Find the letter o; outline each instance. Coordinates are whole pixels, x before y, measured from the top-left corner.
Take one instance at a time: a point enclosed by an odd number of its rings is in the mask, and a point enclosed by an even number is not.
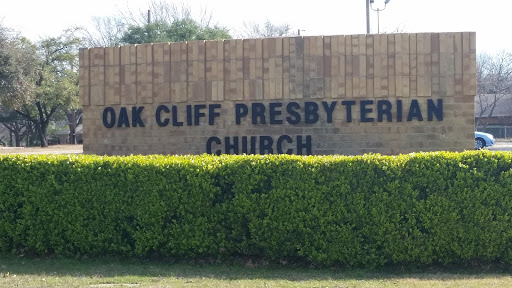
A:
[[[111,107],[106,107],[103,112],[103,123],[106,128],[111,128],[115,125],[116,119],[116,115],[115,110]],[[107,120],[109,120],[108,118],[110,115],[110,121]]]

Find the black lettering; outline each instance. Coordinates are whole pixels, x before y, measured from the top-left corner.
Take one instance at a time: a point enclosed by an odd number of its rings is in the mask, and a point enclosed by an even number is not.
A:
[[[120,114],[119,116],[118,123],[117,127],[130,127],[129,118],[128,116],[126,107],[122,107],[120,110]]]
[[[272,150],[273,141],[272,137],[268,136],[260,136],[260,154],[273,154],[273,148]]]
[[[264,104],[260,103],[253,103],[252,106],[252,124],[258,124],[258,117],[260,120],[260,124],[265,124],[265,108]]]
[[[417,118],[419,122],[420,121],[423,121],[423,119],[420,107],[418,101],[414,99],[415,100],[412,100],[410,105],[409,112],[407,117],[407,121],[411,121],[414,119],[412,118]]]
[[[332,123],[332,118],[333,112],[335,108],[337,103],[336,101],[332,101],[330,106],[327,101],[322,101],[322,104],[327,115],[327,123]]]
[[[239,152],[238,137],[236,136],[234,137],[233,138],[233,143],[230,142],[230,137],[225,137],[225,149],[224,153],[229,154],[231,153],[231,150],[233,150],[234,154],[239,154]]]
[[[314,102],[305,102],[305,123],[314,123],[318,122],[319,118],[318,111],[318,104]]]
[[[115,125],[116,119],[116,115],[115,110],[111,107],[106,107],[103,112],[103,123],[106,128],[111,128]],[[110,117],[110,122],[109,119],[109,115]]]
[[[375,118],[371,117],[367,117],[368,114],[372,112],[373,109],[371,108],[366,107],[366,105],[371,105],[373,104],[373,100],[364,100],[360,101],[360,110],[361,122],[373,122]]]
[[[292,154],[293,152],[293,150],[291,149],[287,149],[285,153],[283,153],[283,142],[286,141],[289,143],[292,143],[292,139],[290,136],[286,135],[283,135],[279,137],[277,141],[277,153],[280,154]]]
[[[199,126],[200,124],[200,119],[201,117],[205,117],[205,113],[200,111],[203,109],[206,109],[206,105],[204,104],[197,104],[199,105],[194,105],[194,124],[195,126]]]
[[[343,101],[340,103],[344,106],[346,106],[346,121],[348,122],[352,122],[352,111],[351,107],[356,104],[356,102],[352,100],[346,100],[348,101]]]
[[[437,106],[435,105],[433,100],[432,99],[428,99],[427,101],[428,105],[428,121],[433,121],[433,117],[434,113],[436,117],[439,121],[443,121],[443,103],[442,99],[437,99]]]
[[[390,101],[386,100],[378,100],[377,102],[378,118],[378,122],[383,122],[383,117],[385,114],[388,122],[392,122],[392,115],[391,111],[392,105]]]
[[[210,104],[209,107],[209,125],[214,125],[215,119],[215,117],[219,117],[220,115],[220,113],[216,111],[215,110],[215,109],[219,109],[221,108],[221,104]]]
[[[302,153],[302,149],[305,148],[306,150],[306,155],[311,155],[312,151],[312,140],[311,135],[306,135],[306,139],[305,143],[303,143],[303,139],[301,135],[297,136],[297,154],[300,155],[305,155]]]
[[[278,102],[274,102],[276,103],[270,103],[269,106],[269,120],[270,124],[283,124],[283,120],[281,119],[276,119],[277,116],[281,115],[281,111],[280,110],[276,110],[276,108],[282,107],[282,103]]]
[[[165,105],[159,105],[156,110],[156,121],[159,127],[164,127],[168,125],[170,121],[169,118],[166,117],[162,123],[161,113],[162,111],[166,113],[168,113],[170,112],[169,108]]]
[[[242,103],[237,103],[235,106],[235,111],[236,123],[238,126],[241,122],[241,118],[246,116],[248,113],[248,106]]]
[[[242,153],[244,154],[256,154],[256,140],[257,140],[255,136],[251,136],[250,139],[250,152],[248,153],[248,141],[247,136],[243,136],[242,139]]]
[[[186,108],[186,120],[187,126],[191,126],[193,125],[192,118],[193,118],[192,115],[192,107],[191,105],[187,105]]]
[[[401,111],[403,111],[402,106],[402,100],[397,100],[397,122],[402,122],[402,116],[403,112]]]
[[[287,104],[286,109],[288,113],[291,117],[286,117],[286,120],[289,124],[294,125],[300,123],[301,119],[300,114],[295,110],[300,110],[300,105],[296,102],[291,102]]]
[[[145,127],[141,117],[142,110],[144,109],[144,106],[139,106],[141,107],[132,107],[132,127],[137,127],[138,125],[141,127]]]
[[[173,126],[183,126],[183,122],[179,121],[178,120],[177,106],[173,105],[172,108],[172,122]]]
[[[214,142],[219,145],[221,144],[221,140],[218,137],[214,136],[209,138],[208,139],[206,144],[206,148],[207,154],[212,154],[212,143]],[[215,153],[216,155],[220,155],[221,154],[221,150],[216,150]]]

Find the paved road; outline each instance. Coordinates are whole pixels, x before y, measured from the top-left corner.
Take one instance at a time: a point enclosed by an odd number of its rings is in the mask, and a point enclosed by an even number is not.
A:
[[[512,151],[512,142],[506,141],[499,141],[498,139],[494,145],[488,148],[487,149],[491,151]]]

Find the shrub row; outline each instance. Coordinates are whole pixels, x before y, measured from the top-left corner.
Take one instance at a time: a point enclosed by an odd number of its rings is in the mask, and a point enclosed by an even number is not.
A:
[[[369,155],[348,157],[342,156],[293,156],[287,155],[245,156],[145,156],[111,157],[80,155],[0,156],[0,253],[32,253],[38,255],[88,256],[181,257],[185,258],[247,256],[277,260],[302,261],[320,265],[349,265],[370,267],[394,263],[401,264],[462,263],[470,261],[491,261],[512,263],[512,154],[503,152],[470,151],[461,153],[438,152],[391,156]]]

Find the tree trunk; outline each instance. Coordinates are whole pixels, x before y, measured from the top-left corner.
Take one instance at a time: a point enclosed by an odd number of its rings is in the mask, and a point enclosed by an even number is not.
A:
[[[48,142],[46,137],[47,135],[47,124],[45,125],[42,123],[37,123],[36,126],[40,142],[40,147],[48,147]]]
[[[46,109],[46,107],[43,107],[40,102],[36,102],[35,104],[38,110],[39,118],[36,124],[36,126],[38,134],[40,141],[40,146],[43,147],[48,147],[47,134],[47,129],[51,115],[55,112],[56,108],[56,107],[52,108],[52,109],[49,114]]]
[[[20,110],[15,110],[18,114],[22,116],[34,125],[39,138],[41,147],[48,147],[47,134],[47,129],[49,125],[50,120],[52,116],[57,110],[57,106],[52,108],[48,111],[46,106],[40,102],[36,102],[35,105],[37,108],[38,116],[32,117],[27,108],[27,112],[25,113]],[[31,134],[27,133],[29,135]]]
[[[502,98],[497,96],[499,95],[495,94],[494,97],[492,104],[490,107],[490,110],[487,116],[489,120],[493,115],[493,113],[497,105],[497,102]],[[482,131],[486,131],[488,125],[488,121],[486,121],[483,126],[482,129]]]
[[[77,127],[81,124],[82,115],[82,111],[80,110],[71,110],[71,112],[66,113],[67,121],[68,119],[69,135],[69,143],[72,144],[76,144],[77,142],[76,131]]]
[[[15,123],[9,124],[10,125],[4,123],[4,127],[8,129],[10,138],[9,143],[10,147],[21,147],[21,142],[24,136],[23,130],[24,126],[21,125],[17,122],[13,122]]]
[[[70,130],[70,144],[76,145],[76,112],[74,109],[71,113]]]
[[[22,129],[18,123],[16,121],[13,126],[14,130],[14,135],[16,147],[21,147],[21,142],[22,138],[20,134]]]
[[[16,147],[21,147],[21,139],[18,133],[16,133],[15,136],[15,141]]]
[[[32,124],[31,122],[27,120],[27,124],[26,141],[26,146],[28,149],[30,142],[31,130]]]

